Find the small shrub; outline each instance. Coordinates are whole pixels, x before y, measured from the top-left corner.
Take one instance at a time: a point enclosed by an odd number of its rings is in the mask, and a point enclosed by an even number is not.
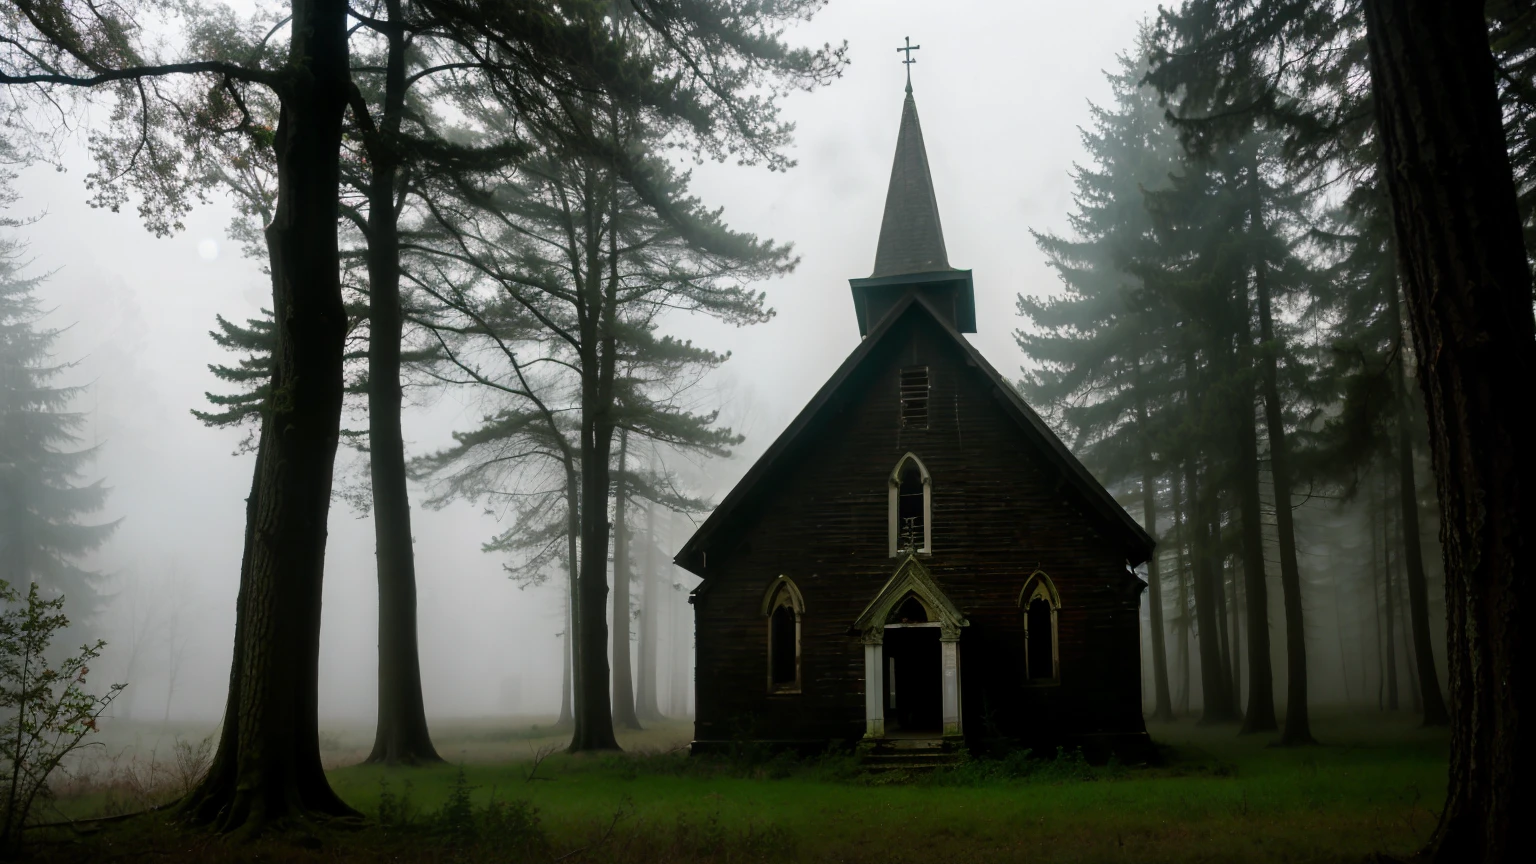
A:
[[[477,829],[474,811],[471,798],[472,787],[468,783],[464,768],[461,764],[447,800],[437,814],[435,826],[438,834],[444,837],[455,845],[469,845],[475,840]]]
[[[1001,763],[997,760],[985,759],[974,759],[951,766],[938,769],[922,777],[920,782],[927,785],[967,787],[984,785],[1004,778],[999,771]]]
[[[1011,779],[1022,779],[1028,777],[1035,769],[1038,760],[1032,759],[1032,750],[1024,748],[1010,751],[998,762],[999,770],[1002,776]]]
[[[640,748],[607,758],[599,764],[603,770],[615,772],[620,779],[633,780],[643,776],[691,776],[706,777],[718,774],[722,763],[717,759],[690,756],[678,749],[664,750]]]
[[[492,845],[501,853],[514,860],[538,859],[546,857],[550,848],[550,842],[543,826],[538,808],[529,801],[519,799],[500,801],[492,799],[483,812],[481,831],[482,842]]]
[[[381,778],[377,817],[380,825],[388,829],[406,828],[414,821],[415,809],[411,800],[412,785],[408,779],[405,783],[402,793],[397,795],[393,792],[387,779]]]
[[[1094,779],[1094,772],[1080,748],[1075,748],[1071,751],[1066,751],[1064,747],[1058,746],[1054,760],[1040,763],[1035,775],[1036,779],[1052,783],[1090,780]]]
[[[826,782],[853,782],[862,778],[864,774],[859,752],[833,743],[808,765],[809,775],[814,779]]]
[[[763,779],[786,779],[794,775],[801,768],[802,762],[793,752],[786,750],[781,750],[757,766],[754,774]]]
[[[211,764],[213,740],[211,735],[194,744],[177,735],[173,743],[172,780],[180,797],[189,794],[206,774]]]
[[[97,720],[126,684],[113,684],[102,697],[85,691],[90,662],[99,657],[105,641],[80,646],[79,652],[56,663],[49,662],[49,648],[54,634],[69,624],[62,612],[65,598],[43,599],[36,583],[32,583],[24,600],[6,581],[0,579],[0,854],[16,849],[35,805],[50,795],[49,779],[71,753],[81,748],[86,737],[97,730]]]

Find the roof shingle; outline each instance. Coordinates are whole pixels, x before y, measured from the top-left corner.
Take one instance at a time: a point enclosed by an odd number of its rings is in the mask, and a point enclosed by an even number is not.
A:
[[[909,88],[905,99],[872,278],[950,269],[924,143],[913,96]]]

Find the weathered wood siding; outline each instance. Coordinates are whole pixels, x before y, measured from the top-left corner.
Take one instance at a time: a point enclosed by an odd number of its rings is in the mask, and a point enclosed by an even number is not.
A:
[[[888,478],[900,457],[911,450],[932,475],[932,552],[924,560],[941,587],[970,620],[960,646],[963,725],[968,738],[1004,736],[1037,745],[1095,735],[1143,735],[1138,612],[1141,582],[1126,570],[1126,552],[1063,480],[1061,470],[1006,410],[992,381],[970,361],[921,306],[912,305],[843,388],[730,524],[709,540],[705,584],[695,598],[697,662],[697,739],[854,739],[864,734],[864,649],[849,627],[893,573],[899,561],[888,556]],[[792,578],[803,594],[802,693],[775,696],[767,693],[767,620],[760,614],[764,593],[780,573]],[[1060,686],[1030,686],[1025,680],[1023,615],[1018,596],[1036,567],[1049,575],[1059,593]],[[916,364],[930,368],[929,427],[920,431],[900,429],[898,369]]]

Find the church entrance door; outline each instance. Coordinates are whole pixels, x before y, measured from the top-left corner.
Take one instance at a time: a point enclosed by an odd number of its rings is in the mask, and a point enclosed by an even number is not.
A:
[[[937,733],[948,739],[962,736],[959,647],[961,631],[970,623],[941,590],[915,552],[909,550],[891,578],[859,616],[851,629],[860,634],[865,660],[864,687],[866,738],[886,738],[888,730],[899,736],[925,736]]]
[[[884,642],[886,663],[888,668],[886,694],[886,736],[899,736],[909,734],[943,734],[943,685],[940,634],[938,624],[910,625],[886,624]]]

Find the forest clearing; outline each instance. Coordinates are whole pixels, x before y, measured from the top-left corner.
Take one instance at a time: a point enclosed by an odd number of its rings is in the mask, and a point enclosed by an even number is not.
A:
[[[1146,861],[1359,862],[1376,853],[1406,855],[1431,832],[1444,796],[1445,730],[1419,729],[1411,716],[1350,713],[1320,705],[1313,720],[1320,747],[1278,748],[1259,738],[1184,722],[1150,725],[1164,762],[1148,766],[1084,765],[1072,759],[1034,761],[1034,766],[982,760],[928,775],[865,774],[847,754],[804,760],[745,753],[729,758],[688,759],[680,748],[691,734],[687,724],[669,723],[619,737],[627,753],[614,755],[549,753],[548,725],[512,727],[488,721],[437,724],[436,738],[448,764],[412,769],[356,764],[330,770],[329,780],[344,800],[371,819],[366,827],[327,831],[318,850],[290,838],[233,850],[218,844],[188,847],[186,861],[507,861],[513,846],[526,846],[526,861],[655,862],[776,861],[847,862],[954,860],[1067,862]],[[39,843],[40,861],[135,860],[186,844],[149,815],[101,828],[83,839],[57,828]],[[121,785],[57,802],[60,810],[81,819],[135,804]],[[324,732],[341,753],[352,743],[350,729]],[[456,791],[467,792],[469,818],[453,815]],[[509,805],[527,822],[488,815]]]
[[[0,861],[468,862],[1341,861],[1483,864],[1536,860],[1536,792],[1523,626],[1536,592],[1536,406],[1517,389],[1536,369],[1536,0],[945,0],[0,0]]]

